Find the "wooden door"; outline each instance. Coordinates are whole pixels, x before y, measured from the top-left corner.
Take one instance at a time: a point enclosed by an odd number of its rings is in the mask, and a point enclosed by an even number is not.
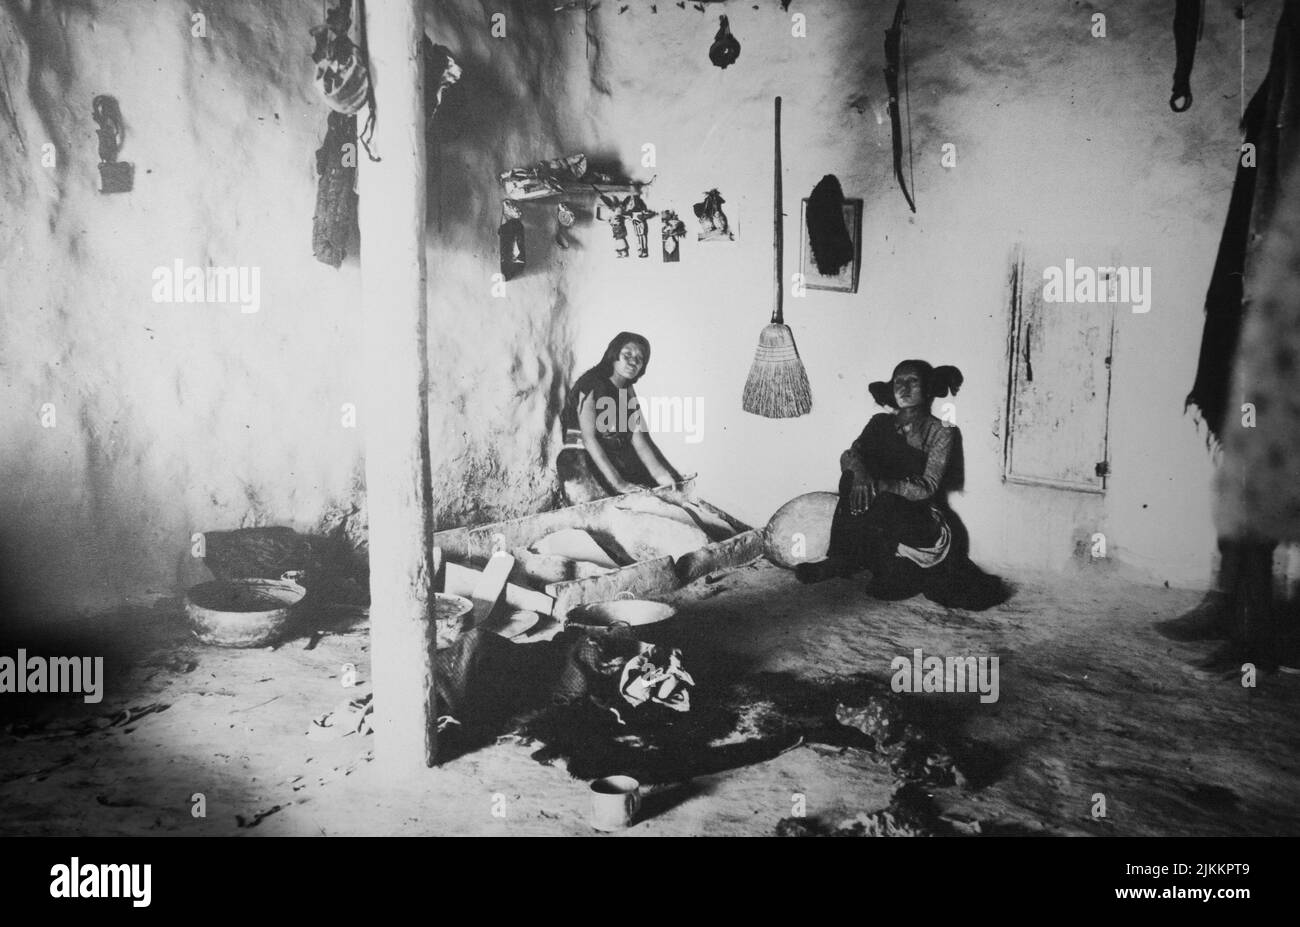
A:
[[[1004,462],[1005,481],[1095,493],[1104,493],[1108,468],[1108,416],[1116,302],[1044,302],[1044,261],[1028,262],[1019,248],[1013,258],[1010,279],[1009,369]]]

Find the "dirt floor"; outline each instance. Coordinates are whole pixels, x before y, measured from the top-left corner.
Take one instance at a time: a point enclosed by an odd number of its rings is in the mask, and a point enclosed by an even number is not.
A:
[[[772,835],[778,828],[829,825],[889,808],[895,817],[860,818],[869,829],[969,834],[1300,835],[1300,675],[1262,673],[1255,688],[1243,687],[1240,676],[1197,668],[1215,643],[1170,641],[1153,627],[1197,604],[1197,593],[1134,585],[1103,574],[1013,576],[1018,593],[1005,605],[980,614],[951,611],[919,597],[895,604],[869,600],[851,579],[801,587],[789,573],[760,561],[730,573],[703,578],[674,597],[682,610],[655,634],[683,646],[687,668],[696,675],[697,761],[656,764],[653,748],[623,753],[648,784],[643,814],[628,835]],[[107,696],[96,706],[72,697],[5,695],[0,703],[0,833],[86,835],[590,834],[586,775],[618,771],[619,753],[576,759],[523,736],[508,736],[408,781],[392,783],[374,761],[374,736],[313,729],[313,721],[364,691],[370,674],[365,615],[317,613],[300,634],[273,649],[242,651],[202,646],[189,636],[176,603],[57,625],[58,637],[28,638],[31,652],[106,654]],[[1000,698],[986,705],[974,694],[892,694],[890,660],[919,648],[927,655],[993,655],[1000,658]],[[897,748],[836,722],[836,706],[863,707],[871,697],[915,736],[931,766],[906,765]],[[341,687],[342,666],[357,664],[359,688]]]

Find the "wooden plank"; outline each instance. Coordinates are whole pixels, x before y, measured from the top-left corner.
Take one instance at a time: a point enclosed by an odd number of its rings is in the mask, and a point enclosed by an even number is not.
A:
[[[714,571],[739,567],[762,556],[764,552],[763,532],[759,529],[750,529],[730,539],[709,544],[678,559],[675,565],[677,579],[682,586]]]
[[[551,615],[554,608],[554,598],[546,593],[507,582],[505,589],[505,603],[514,609],[535,611],[543,615]],[[447,560],[444,567],[445,582],[443,591],[454,595],[471,596],[482,571]]]
[[[427,301],[425,238],[426,201],[422,39],[424,14],[422,0],[391,0],[364,6],[371,82],[382,117],[377,122],[373,145],[383,161],[360,157],[360,204],[362,307],[364,319],[366,403],[362,407],[369,530],[371,649],[373,663],[377,773],[402,779],[433,764],[436,757],[436,712],[432,628],[428,612],[434,571],[429,540],[433,532],[429,470]]]
[[[471,594],[475,606],[466,625],[471,628],[486,624],[503,603],[509,575],[515,564],[515,559],[511,555],[500,552],[491,557],[485,569],[480,576]]]
[[[554,616],[563,620],[569,609],[581,604],[613,600],[626,591],[634,597],[651,596],[673,590],[679,586],[672,557],[667,556],[653,560],[633,564],[600,576],[546,585],[546,592],[555,598]]]
[[[463,561],[469,559],[469,532],[467,528],[459,527],[435,532],[433,536],[433,542],[436,548],[441,549],[444,557],[448,560]]]
[[[587,528],[604,510],[624,496],[614,496],[553,510],[474,527],[452,529],[436,532],[433,537],[433,543],[442,548],[448,558],[479,563],[486,562],[494,552],[529,546],[538,539],[556,531],[568,528]],[[672,486],[646,490],[652,494],[666,498],[677,492],[694,499],[695,477],[691,476]]]

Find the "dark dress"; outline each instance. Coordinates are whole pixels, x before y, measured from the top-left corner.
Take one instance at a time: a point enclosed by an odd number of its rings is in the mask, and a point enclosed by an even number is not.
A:
[[[578,418],[578,410],[588,398],[595,403],[597,440],[615,470],[628,482],[648,487],[658,485],[633,447],[632,436],[640,421],[639,405],[633,386],[618,388],[605,375],[593,370],[579,378],[570,393],[561,414],[565,445],[557,459],[557,469],[567,502],[574,504],[617,494],[607,481],[585,448]]]
[[[874,415],[850,449],[877,483],[878,491],[867,511],[856,515],[849,510],[854,473],[844,470],[839,487],[840,499],[832,525],[829,555],[857,569],[868,568],[878,580],[899,579],[911,572],[895,561],[906,560],[926,569],[945,560],[952,539],[945,518],[934,502],[946,475],[954,434],[938,419],[930,415],[905,427],[892,413]],[[915,558],[907,558],[909,552],[920,552]],[[900,545],[911,550],[900,555]]]
[[[959,439],[958,431],[930,414],[906,426],[891,412],[874,415],[851,448],[879,489],[866,512],[854,515],[850,510],[854,473],[843,471],[839,487],[840,501],[834,514],[828,556],[851,570],[869,569],[873,575],[867,591],[878,598],[900,599],[924,592],[931,600],[953,607],[984,609],[1005,600],[1008,592],[1001,581],[980,571],[955,545],[951,523],[954,517],[943,501],[953,469],[953,450]]]

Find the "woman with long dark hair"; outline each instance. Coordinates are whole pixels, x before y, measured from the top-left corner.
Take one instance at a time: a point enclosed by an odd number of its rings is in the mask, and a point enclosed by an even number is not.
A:
[[[560,416],[565,444],[557,460],[557,469],[567,502],[573,504],[650,487],[670,485],[679,479],[651,438],[641,413],[634,386],[647,370],[651,352],[648,340],[637,333],[620,332],[608,345],[600,362],[585,372],[571,388]]]
[[[958,392],[964,378],[954,366],[933,367],[923,360],[906,360],[897,365],[889,382],[873,382],[868,389],[878,404],[892,410],[873,416],[852,446],[841,455],[840,500],[833,518],[828,558],[796,567],[797,578],[806,583],[870,570],[867,592],[878,598],[899,599],[922,592],[942,604],[967,608],[986,608],[1007,598],[1002,581],[983,573],[955,548],[952,516],[943,499],[952,482],[959,431],[930,413],[932,400]]]

